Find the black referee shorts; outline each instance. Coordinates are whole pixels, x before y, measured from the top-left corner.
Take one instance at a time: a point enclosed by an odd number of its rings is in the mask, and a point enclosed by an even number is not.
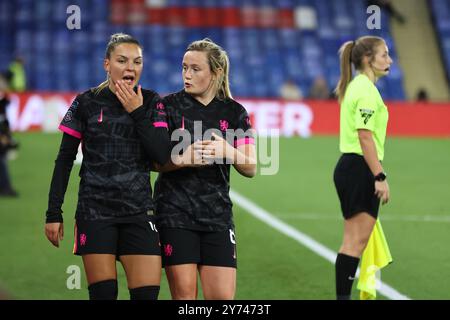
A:
[[[161,255],[161,249],[159,239],[159,234],[151,217],[145,219],[141,219],[122,221],[118,219],[93,221],[77,219],[75,225],[74,247],[73,252],[75,255],[96,254],[111,254],[116,255],[117,260],[121,255]]]
[[[177,228],[159,228],[160,236],[162,247],[162,265],[167,266],[183,264],[192,264],[229,267],[237,268],[236,243],[234,231],[232,229],[216,232],[209,232],[199,231]]]
[[[376,219],[378,216],[380,200],[375,194],[375,189],[374,185],[375,181],[373,175],[362,155],[348,153],[350,154],[343,154],[338,161],[334,171],[334,181],[340,202],[342,213],[345,219],[349,219],[356,214],[362,212],[367,212]]]

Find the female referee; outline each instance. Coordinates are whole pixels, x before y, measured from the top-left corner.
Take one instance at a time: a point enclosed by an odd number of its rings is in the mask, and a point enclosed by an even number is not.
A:
[[[377,218],[380,199],[384,205],[389,199],[389,188],[385,173],[381,163],[384,157],[384,147],[388,117],[388,111],[375,85],[379,78],[388,74],[392,63],[386,43],[382,38],[371,36],[359,37],[356,41],[346,42],[340,49],[341,77],[335,90],[341,106],[340,117],[340,150],[342,154],[334,171],[334,181],[344,218],[344,231],[343,242],[338,254],[335,265],[336,279],[336,294],[338,300],[350,300],[352,285],[362,252],[366,246]],[[358,73],[352,80],[352,63]]]
[[[165,163],[170,155],[170,143],[165,115],[157,112],[156,106],[160,104],[159,97],[154,91],[138,88],[136,92],[132,90],[138,82],[143,68],[142,50],[138,41],[129,35],[113,34],[107,46],[104,63],[107,74],[107,80],[95,88],[78,95],[63,119],[59,128],[64,132],[58,156],[56,160],[49,195],[49,204],[46,216],[45,235],[56,248],[64,233],[61,207],[63,202],[70,174],[80,141],[82,141],[83,160],[80,172],[80,180],[75,228],[74,253],[82,257],[87,278],[90,300],[117,299],[118,288],[117,283],[116,260],[120,260],[126,273],[131,300],[154,300],[158,298],[161,272],[161,251],[154,219],[149,172],[151,162]],[[150,129],[145,131],[153,143],[143,146],[139,137],[142,128],[151,125]],[[128,93],[116,93],[117,83],[123,83]],[[128,113],[129,104],[140,107]],[[121,104],[124,96],[128,97],[126,107]]]
[[[229,87],[229,60],[225,51],[208,38],[190,43],[182,60],[182,73],[184,89],[163,99],[168,111],[169,133],[187,134],[189,146],[178,159],[178,152],[173,149],[171,161],[163,167],[155,185],[155,199],[157,219],[163,251],[162,256],[171,293],[173,299],[196,299],[198,291],[197,284],[197,273],[199,273],[204,299],[234,299],[236,284],[236,239],[232,213],[232,203],[229,196],[230,180],[230,163],[241,174],[247,177],[253,177],[256,173],[256,154],[253,136],[248,115],[244,107],[232,99]]]

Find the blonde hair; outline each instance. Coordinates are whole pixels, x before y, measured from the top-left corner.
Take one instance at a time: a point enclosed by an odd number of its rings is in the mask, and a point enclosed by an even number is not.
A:
[[[203,38],[205,39],[194,41],[187,47],[186,52],[191,51],[196,51],[205,52],[207,55],[208,64],[209,64],[211,72],[216,76],[215,81],[215,95],[217,99],[224,100],[228,98],[232,98],[231,92],[229,86],[229,65],[230,65],[228,56],[225,50],[221,47],[208,38]]]
[[[105,59],[110,59],[112,53],[118,45],[125,43],[135,44],[136,45],[142,49],[142,47],[137,39],[127,34],[121,33],[117,33],[112,35],[111,35],[110,39],[107,45],[105,53]],[[97,94],[105,88],[109,86],[109,75],[107,75],[107,79],[98,85],[97,87],[93,88],[93,91]]]
[[[377,46],[385,42],[383,38],[374,36],[363,36],[354,41],[348,41],[343,44],[339,50],[340,62],[340,73],[341,73],[339,81],[334,91],[340,103],[343,100],[347,86],[352,79],[352,63],[355,69],[361,71],[363,68],[363,59],[366,55],[371,62],[375,57]]]

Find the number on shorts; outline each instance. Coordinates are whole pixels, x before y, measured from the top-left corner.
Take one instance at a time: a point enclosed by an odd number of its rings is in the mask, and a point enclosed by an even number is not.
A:
[[[155,225],[150,221],[149,222],[150,226],[153,231],[158,232],[158,231]]]
[[[236,244],[235,235],[234,231],[231,229],[229,229],[230,240],[232,244]]]

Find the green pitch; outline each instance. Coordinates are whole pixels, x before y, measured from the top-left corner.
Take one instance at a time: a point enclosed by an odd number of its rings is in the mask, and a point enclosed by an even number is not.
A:
[[[450,167],[450,140],[391,138],[387,144],[384,164],[391,190],[391,202],[381,209],[380,217],[395,262],[382,271],[382,280],[400,292],[413,299],[450,299],[450,250],[446,247],[450,240]],[[0,288],[16,299],[86,299],[88,295],[86,281],[80,257],[72,255],[73,237],[73,217],[77,198],[79,165],[74,167],[63,207],[65,220],[65,237],[59,249],[54,248],[46,239],[43,232],[48,193],[54,162],[61,138],[59,134],[26,133],[15,135],[21,145],[18,159],[9,163],[14,185],[20,193],[20,199],[0,198]],[[342,235],[342,221],[332,179],[332,173],[339,154],[337,137],[316,137],[309,139],[292,138],[280,140],[280,166],[277,175],[258,176],[253,179],[244,178],[233,172],[231,184],[233,189],[282,220],[331,249],[338,250]],[[235,204],[235,215],[238,249],[238,270],[237,299],[334,299],[334,266],[303,246],[250,215]],[[65,284],[70,275],[66,271],[69,266],[79,266],[81,270],[81,289],[69,290]],[[118,263],[119,279],[119,299],[129,299],[123,270]],[[167,283],[163,274],[160,299],[170,299]]]

